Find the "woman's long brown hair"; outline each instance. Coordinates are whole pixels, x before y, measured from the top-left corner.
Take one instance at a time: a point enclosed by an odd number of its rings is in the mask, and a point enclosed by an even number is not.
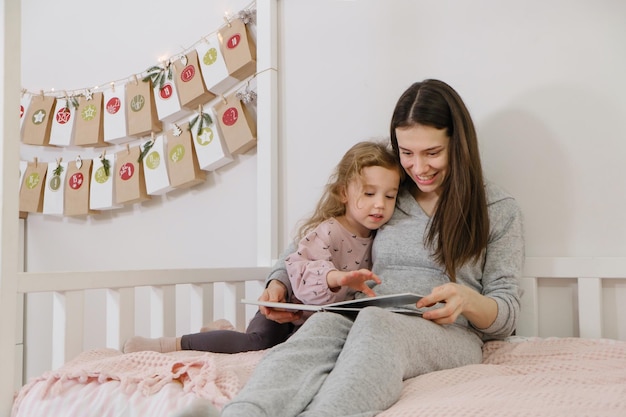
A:
[[[443,189],[432,217],[425,238],[425,244],[433,249],[434,259],[443,266],[451,281],[455,282],[457,269],[471,261],[477,261],[487,246],[489,234],[489,222],[482,170],[476,133],[470,114],[457,92],[444,82],[437,80],[427,80],[414,84],[402,94],[397,103],[392,117],[390,129],[392,148],[400,158],[396,133],[396,128],[405,128],[417,125],[430,126],[439,129],[445,129],[450,139],[448,151],[449,165],[448,174],[442,185]],[[415,195],[419,194],[419,189],[412,179],[407,175],[401,185]]]

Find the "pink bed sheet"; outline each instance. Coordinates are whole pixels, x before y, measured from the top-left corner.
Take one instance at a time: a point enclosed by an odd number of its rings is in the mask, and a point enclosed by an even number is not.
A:
[[[378,416],[383,417],[435,416],[492,417],[626,416],[626,343],[607,339],[549,338],[516,339],[485,343],[483,363],[419,376],[406,381],[401,397],[395,405]],[[247,380],[263,352],[229,355],[186,351],[167,354],[144,352],[124,355],[115,350],[103,349],[83,353],[58,370],[48,372],[26,384],[16,395],[12,417],[77,416],[83,417],[144,416],[165,417],[189,404],[197,397],[210,399],[219,409],[234,396]]]

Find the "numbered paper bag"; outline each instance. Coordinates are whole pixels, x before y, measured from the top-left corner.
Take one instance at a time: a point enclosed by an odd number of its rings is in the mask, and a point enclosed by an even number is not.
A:
[[[56,97],[42,95],[32,96],[30,102],[22,127],[21,135],[23,144],[36,145],[48,145],[49,143],[53,114],[56,102]]]
[[[29,105],[30,100],[30,96],[26,95],[24,90],[21,95],[20,100],[20,131],[21,131],[23,127],[23,123],[26,117],[26,112]]]
[[[142,145],[142,149],[149,145],[149,149],[146,153],[143,159],[143,167],[145,176],[146,190],[148,194],[153,195],[163,194],[172,189],[170,182],[165,158],[166,152],[163,136],[159,136],[153,141],[148,141]]]
[[[232,154],[239,154],[244,153],[256,146],[256,124],[254,119],[246,107],[235,94],[231,95],[217,102],[215,109],[218,123],[229,152]]]
[[[28,162],[24,175],[24,179],[21,188],[20,186],[19,203],[19,210],[22,212],[41,213],[43,209],[43,192],[48,165],[45,163],[39,163],[36,159],[32,162]]]
[[[63,99],[57,99],[52,122],[49,145],[62,147],[66,147],[71,145],[72,134],[75,117],[75,109],[68,98]]]
[[[127,83],[125,88],[126,104],[127,127],[129,136],[138,137],[146,136],[153,132],[157,133],[162,131],[162,124],[158,117],[151,80],[143,81],[136,79]]]
[[[211,114],[212,123],[207,125],[203,125],[199,132],[195,125],[191,130],[194,146],[200,168],[209,171],[215,170],[233,161],[233,160],[225,144],[216,122],[215,114]]]
[[[104,105],[104,110],[103,114],[104,122],[104,141],[113,144],[122,144],[135,139],[127,134],[126,107],[126,100],[123,88],[116,88],[114,85],[111,89],[104,91],[104,95],[103,99]]]
[[[58,161],[60,162],[52,162],[48,163],[44,193],[43,214],[54,215],[64,215],[64,187],[68,163]]]
[[[167,131],[167,164],[172,187],[179,188],[184,188],[193,186],[206,180],[206,173],[200,169],[192,142],[192,139],[188,124],[184,124],[179,127],[175,126],[174,129]]]
[[[103,103],[103,92],[88,92],[83,96],[79,97],[78,102],[78,107],[76,110],[76,118],[74,125],[73,144],[79,146],[92,146],[97,147],[107,145],[104,141],[104,126]]]
[[[116,204],[125,205],[143,201],[151,198],[146,190],[145,180],[142,163],[138,162],[141,151],[139,145],[131,148],[129,147],[116,153],[116,169],[114,179],[115,200]]]
[[[176,86],[178,92],[178,96],[181,106],[185,108],[195,110],[198,106],[206,103],[215,98],[214,94],[208,91],[205,85],[199,65],[197,51],[193,50],[174,62]]]
[[[27,161],[20,160],[19,165],[19,175],[18,192],[18,196],[21,189],[22,185],[24,181],[24,176],[28,165]],[[19,219],[23,219],[27,218],[27,212],[21,211],[19,213]]]
[[[166,76],[165,80],[162,86],[159,85],[155,86],[154,95],[157,109],[158,117],[161,122],[168,123],[176,121],[190,114],[191,110],[182,107],[178,97],[178,93],[175,81],[175,71],[172,64],[172,79],[170,79]]]
[[[108,155],[104,154],[93,160],[93,165],[91,178],[89,202],[89,206],[91,210],[107,210],[120,207],[115,204],[114,185],[113,174],[115,171],[115,160],[114,155]]]
[[[218,37],[226,65],[231,76],[240,80],[244,80],[253,75],[256,71],[256,47],[254,42],[250,36],[248,29],[241,18],[231,21],[225,26],[218,31]]]
[[[65,185],[65,197],[64,214],[68,216],[81,216],[96,213],[90,209],[89,204],[90,184],[91,170],[93,161],[89,159],[82,159],[79,157],[74,161],[68,163]]]
[[[224,94],[236,86],[241,81],[230,75],[221,51],[217,33],[207,37],[207,38],[196,47],[199,61],[199,65],[206,88],[211,92],[217,95]]]

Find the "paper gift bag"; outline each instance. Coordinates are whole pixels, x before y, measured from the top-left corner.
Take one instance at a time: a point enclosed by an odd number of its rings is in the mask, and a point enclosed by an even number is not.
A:
[[[162,131],[162,123],[159,121],[153,91],[151,80],[143,81],[136,79],[126,84],[126,97],[127,135],[135,137],[141,137],[149,134],[152,132],[157,133]]]
[[[192,142],[191,132],[189,130],[189,125],[186,123],[179,127],[176,126],[172,129],[167,131],[167,163],[171,186],[177,188],[186,188],[200,183],[206,181],[206,173],[200,169]]]
[[[43,214],[54,215],[64,215],[64,195],[65,187],[64,187],[68,163],[59,161],[57,162],[52,162],[48,163],[44,193]]]
[[[114,179],[115,200],[116,204],[130,204],[146,200],[150,198],[146,190],[145,180],[142,162],[138,162],[141,151],[139,145],[131,148],[127,144],[127,148],[116,153],[116,162],[115,167],[116,169]]]
[[[126,102],[124,90],[113,85],[111,89],[104,91],[103,104],[104,102],[104,141],[113,144],[122,144],[135,139],[127,134],[126,119]]]
[[[156,195],[163,194],[172,189],[170,183],[165,155],[166,155],[166,150],[163,136],[159,136],[153,140],[147,142],[142,145],[142,149],[145,149],[145,146],[150,146],[142,160],[143,164],[147,194]]]
[[[215,107],[215,112],[217,116],[217,121],[228,149],[231,154],[239,154],[244,153],[256,146],[256,124],[254,119],[246,107],[234,93],[220,101],[218,101]]]
[[[28,165],[27,161],[20,160],[19,165],[19,174],[18,193],[18,197],[20,192],[22,185],[24,181],[24,175],[26,171]],[[19,219],[23,219],[27,218],[27,212],[21,211],[19,213]]]
[[[23,90],[21,95],[20,98],[20,131],[21,131],[26,114],[27,109],[29,105],[30,100],[30,96],[25,94],[26,90]]]
[[[212,123],[203,126],[199,133],[195,126],[191,129],[192,138],[200,169],[210,171],[215,170],[233,161],[233,160],[225,144],[217,125],[215,115],[210,112]]]
[[[200,68],[199,67],[197,50],[193,50],[174,62],[175,77],[179,100],[182,107],[193,110],[199,106],[206,103],[215,98],[214,94],[208,91],[205,85]]]
[[[79,97],[78,102],[78,107],[76,110],[76,119],[74,123],[73,144],[79,146],[105,146],[104,137],[103,95],[103,92],[88,92],[83,96]]]
[[[164,74],[165,79],[162,85],[155,85],[154,94],[157,110],[159,120],[164,123],[170,123],[178,120],[190,114],[192,110],[182,107],[179,99],[175,78],[175,71],[173,65],[171,67],[172,75],[172,79],[170,79]]]
[[[65,98],[63,99],[57,99],[50,134],[49,145],[62,147],[66,147],[71,145],[72,134],[75,118],[76,111],[69,98]]]
[[[231,21],[225,26],[218,31],[218,37],[226,65],[231,76],[240,80],[244,80],[253,75],[256,71],[256,46],[249,34],[248,28],[244,23],[242,19],[238,18]]]
[[[21,135],[23,144],[36,145],[48,145],[49,143],[53,114],[56,102],[56,97],[42,95],[32,96],[30,102],[22,127]]]
[[[39,163],[36,158],[33,162],[28,162],[19,196],[19,210],[22,212],[28,212],[35,213],[42,212],[43,206],[43,187],[45,180],[48,167],[48,163]]]
[[[205,38],[204,42],[199,43],[196,49],[199,61],[199,65],[206,88],[211,92],[217,95],[224,94],[236,86],[241,81],[230,75],[221,51],[217,33],[216,33]]]
[[[93,160],[93,166],[90,187],[89,206],[91,210],[106,210],[120,207],[115,204],[113,172],[115,172],[115,160],[114,155],[107,155],[105,151],[100,157]]]
[[[89,208],[89,200],[92,164],[92,159],[82,159],[78,156],[75,161],[68,163],[65,185],[65,195],[64,214],[68,216],[81,216],[96,213]]]

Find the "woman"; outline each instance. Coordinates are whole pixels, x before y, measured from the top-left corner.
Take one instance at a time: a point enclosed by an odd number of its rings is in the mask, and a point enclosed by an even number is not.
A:
[[[495,186],[484,182],[474,126],[468,111],[458,94],[449,85],[437,80],[426,80],[414,84],[399,98],[391,122],[391,143],[406,173],[392,218],[378,233],[373,246],[373,271],[383,282],[374,288],[378,295],[406,292],[428,294],[415,305],[416,310],[431,306],[420,317],[389,312],[378,308],[366,308],[353,320],[334,313],[316,313],[287,341],[268,352],[238,396],[223,408],[222,416],[360,416],[372,416],[391,406],[400,396],[403,380],[426,373],[481,362],[483,341],[509,336],[515,329],[520,307],[519,279],[524,257],[521,213],[514,199]],[[288,299],[288,280],[280,266],[275,271],[262,298],[280,300]],[[289,313],[265,309],[266,316],[277,321],[291,320]]]

